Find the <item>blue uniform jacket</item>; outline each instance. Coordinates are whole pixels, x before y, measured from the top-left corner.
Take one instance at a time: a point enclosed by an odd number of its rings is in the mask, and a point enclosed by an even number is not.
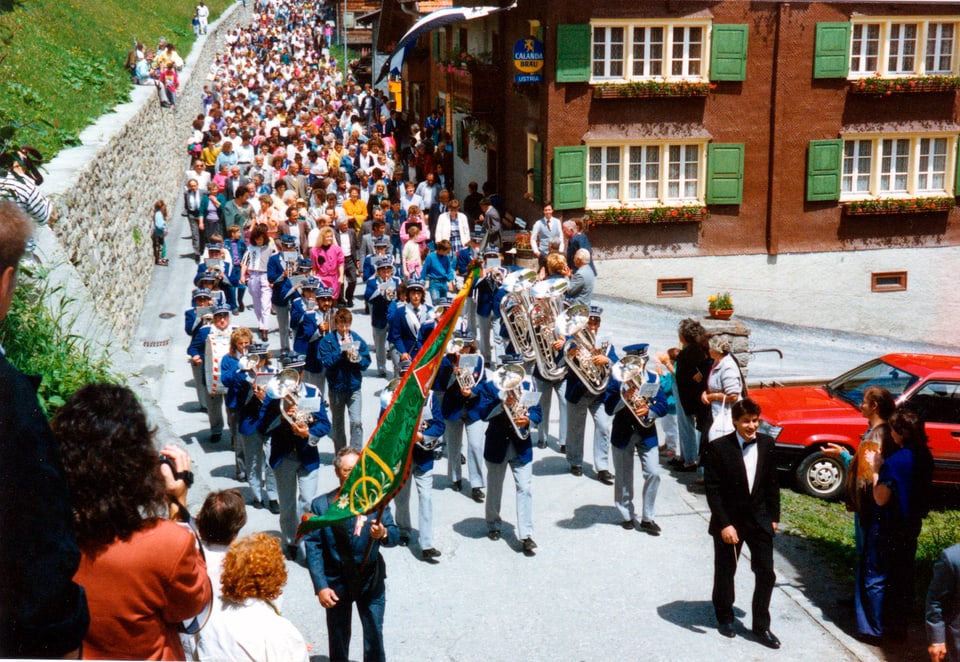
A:
[[[206,341],[213,327],[208,325],[199,328],[193,336],[187,351],[189,357],[199,356],[205,363],[205,353]]]
[[[529,426],[525,429],[528,433],[524,440],[518,437],[504,409],[497,390],[492,381],[486,380],[474,390],[479,393],[480,401],[479,411],[488,424],[485,434],[484,459],[493,463],[505,462],[508,446],[513,446],[521,463],[526,464],[532,461],[532,447]],[[539,405],[533,405],[528,410],[529,421],[535,425],[542,421],[542,413]],[[534,390],[528,379],[524,379],[522,389],[526,391]]]
[[[270,438],[271,442],[271,452],[268,461],[272,468],[277,468],[282,457],[295,450],[300,462],[306,470],[313,471],[319,467],[319,454],[315,443],[311,442],[329,434],[331,426],[327,413],[326,403],[321,401],[320,408],[312,413],[315,421],[309,428],[310,438],[304,438],[295,434],[286,419],[280,415],[280,401],[273,398],[268,394],[260,407],[259,419],[256,427],[258,432]],[[307,397],[319,396],[318,388],[309,384],[303,384]]]
[[[189,308],[184,313],[184,329],[186,334],[192,338],[199,329],[201,325],[201,321],[198,317],[195,308]]]
[[[285,276],[285,266],[282,253],[276,253],[269,258],[267,266],[267,279],[272,288],[272,292],[271,301],[274,306],[283,306],[288,305],[294,291],[289,279]]]
[[[633,433],[638,433],[643,444],[648,449],[658,445],[656,425],[645,427],[639,424],[636,418],[626,407],[620,395],[621,382],[611,377],[604,395],[604,408],[608,415],[612,415],[611,440],[612,445],[618,448],[626,447]],[[666,396],[661,386],[649,405],[648,419],[652,421],[656,418],[665,416],[668,408]],[[656,374],[646,371],[646,379],[647,383],[654,383],[657,379]]]
[[[435,383],[435,391],[443,391],[441,406],[443,420],[449,421],[458,420],[465,415],[467,420],[472,422],[484,419],[479,392],[480,386],[487,382],[482,356],[477,368],[473,373],[476,384],[468,398],[464,396],[453,372],[453,364],[449,356],[445,356],[441,363]]]
[[[240,369],[239,360],[231,354],[227,354],[221,359],[220,366],[222,383],[227,389],[225,404],[228,410],[236,411],[245,401],[251,386],[249,372]]]
[[[357,364],[350,361],[345,351],[341,349],[339,334],[335,331],[325,335],[319,342],[317,350],[321,364],[326,371],[327,381],[331,390],[342,392],[353,392],[361,389],[362,372],[370,366],[371,360],[367,344],[356,332],[350,331],[351,338],[359,344],[359,354],[360,360]]]
[[[388,328],[389,320],[390,306],[396,302],[396,298],[392,301],[388,301],[382,295],[379,290],[380,281],[376,275],[365,279],[366,283],[364,297],[370,308],[371,324],[374,328],[381,329]],[[399,286],[400,280],[395,276],[390,277],[394,282],[395,287]]]
[[[318,322],[320,314],[319,310],[307,311],[302,298],[298,296],[292,300],[290,311],[290,325],[294,332],[293,348],[295,352],[305,356],[305,370],[318,374],[324,370],[318,355],[318,349],[319,341],[323,335]]]
[[[575,404],[579,402],[585,396],[589,398],[595,397],[589,393],[584,385],[574,372],[568,369],[565,379],[565,387],[564,394],[566,401]],[[612,344],[608,348],[606,356],[610,359],[611,365],[615,364],[619,360]],[[602,393],[600,397],[606,397]]]
[[[366,255],[363,260],[362,267],[362,277],[364,282],[367,282],[368,280],[376,275],[376,268],[374,267],[373,260],[376,256],[372,255]],[[366,294],[364,298],[367,298]]]
[[[357,517],[352,517],[313,531],[304,538],[306,558],[315,593],[328,588],[333,590],[341,600],[356,600],[362,597],[369,599],[384,593],[385,564],[379,550],[381,546],[388,547],[396,546],[399,540],[399,530],[394,521],[391,510],[388,506],[383,512],[380,522],[387,528],[387,539],[371,541],[370,529],[374,520],[373,516],[367,516],[358,535],[354,535],[357,525]],[[338,496],[338,489],[314,498],[310,511],[315,515],[323,515]],[[348,547],[353,558],[345,564],[341,552]],[[361,570],[360,566],[372,541],[367,565]]]
[[[239,284],[239,267],[234,268],[231,262],[222,259],[223,270],[221,280],[222,281],[226,281],[227,285],[235,284]],[[202,262],[197,267],[197,271],[193,280],[194,286],[199,286],[201,277],[205,275],[207,271],[206,265]],[[234,283],[234,272],[237,272],[236,283]]]
[[[408,353],[412,358],[419,350],[418,333],[414,331],[407,317],[414,314],[411,304],[397,305],[389,320],[389,331],[388,338],[400,354]],[[426,315],[433,308],[425,304],[420,304]]]
[[[482,317],[491,317],[494,313],[493,306],[497,288],[495,282],[490,278],[482,278],[477,281],[472,289],[476,294],[476,314]]]

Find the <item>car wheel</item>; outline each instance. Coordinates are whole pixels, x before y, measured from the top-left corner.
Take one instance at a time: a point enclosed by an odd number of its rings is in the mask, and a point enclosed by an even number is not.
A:
[[[845,484],[846,470],[841,459],[827,456],[820,451],[816,451],[805,457],[796,470],[797,485],[800,491],[808,495],[831,501],[837,500],[843,493]]]

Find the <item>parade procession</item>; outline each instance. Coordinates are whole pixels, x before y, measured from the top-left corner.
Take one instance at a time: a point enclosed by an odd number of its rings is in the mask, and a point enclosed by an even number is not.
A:
[[[813,319],[846,301],[816,288],[845,286],[848,265],[863,260],[858,231],[875,243],[888,227],[815,232],[845,244],[835,266],[815,261],[817,285],[795,263],[796,235],[768,213],[766,254],[752,249],[755,208],[744,202],[744,172],[754,176],[759,148],[720,138],[754,115],[714,110],[745,91],[747,49],[766,49],[751,19],[777,4],[776,31],[791,20],[789,3],[607,3],[595,12],[563,3],[469,4],[383,0],[219,0],[189,3],[195,45],[181,56],[165,36],[135,37],[127,60],[138,116],[177,151],[170,186],[151,189],[145,224],[95,289],[50,274],[113,260],[101,227],[62,247],[54,244],[77,227],[77,203],[41,175],[43,156],[0,126],[0,324],[0,539],[0,658],[231,660],[610,660],[924,659],[939,662],[960,653],[960,551],[952,546],[951,499],[934,492],[933,483],[960,484],[955,445],[960,432],[960,368],[936,338],[782,321],[771,291],[797,280]],[[929,118],[858,125],[856,140],[812,140],[806,212],[823,215],[837,199],[846,216],[864,214],[859,187],[911,177],[931,190],[960,191],[960,124]],[[23,299],[51,301],[65,325],[74,295],[92,319],[109,314],[119,350],[115,374],[90,372],[67,393],[52,395],[18,360],[16,337],[48,324],[25,316]],[[917,19],[914,33],[894,18],[837,22],[835,2],[815,4],[817,85],[834,74],[827,61],[896,58],[894,42],[929,51],[921,70],[953,71],[955,12]],[[872,293],[906,291],[906,271],[884,271],[886,253],[869,264]],[[681,299],[692,295],[730,278],[745,312],[736,319],[729,290],[708,295],[706,316]],[[836,200],[822,192],[826,154],[836,156]],[[926,137],[890,143],[881,131],[908,125]],[[778,187],[747,189],[748,198],[795,201]],[[116,311],[88,292],[115,289]],[[133,283],[127,271],[133,261],[151,273]],[[882,156],[881,174],[860,172]]]

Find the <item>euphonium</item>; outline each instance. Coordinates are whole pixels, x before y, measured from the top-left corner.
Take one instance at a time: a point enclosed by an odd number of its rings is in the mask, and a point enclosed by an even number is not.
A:
[[[641,406],[649,405],[659,386],[659,377],[655,375],[655,380],[651,382],[646,381],[646,359],[628,354],[611,367],[611,376],[621,383],[620,394],[622,400],[641,426],[649,428],[653,425],[654,421],[638,413]]]
[[[562,295],[569,285],[569,280],[558,278],[538,282],[531,288],[530,297],[534,301],[529,313],[535,357],[541,375],[545,380],[554,381],[561,379],[566,373],[566,365],[557,362],[557,353],[553,346],[557,338],[555,327],[557,319],[562,312]]]
[[[455,373],[458,384],[462,390],[472,390],[476,385],[476,380],[474,376],[474,372],[479,364],[480,358],[478,354],[460,354],[458,358],[458,363],[455,369]]]
[[[510,340],[516,353],[522,354],[525,361],[533,360],[537,354],[533,344],[529,315],[531,304],[528,292],[536,280],[536,273],[530,269],[522,269],[510,273],[503,280],[503,286],[507,293],[501,301],[500,306],[501,318],[507,329]]]
[[[592,361],[597,354],[606,354],[606,343],[597,348],[595,335],[587,326],[589,315],[589,308],[582,304],[576,304],[558,315],[555,325],[556,334],[567,338],[563,347],[563,355],[567,367],[575,373],[590,394],[599,395],[605,391],[610,375],[610,364],[598,365]]]
[[[521,429],[516,422],[519,418],[526,418],[528,414],[528,405],[524,403],[522,384],[525,378],[526,374],[522,366],[514,364],[500,366],[490,378],[493,383],[503,404],[504,411],[509,419],[518,437],[525,440],[529,435],[529,426],[525,429]]]
[[[267,393],[271,398],[280,400],[280,413],[287,422],[292,425],[303,425],[309,427],[313,422],[313,417],[311,413],[301,411],[298,406],[300,391],[300,375],[298,370],[288,368],[283,370],[270,380],[267,385]]]

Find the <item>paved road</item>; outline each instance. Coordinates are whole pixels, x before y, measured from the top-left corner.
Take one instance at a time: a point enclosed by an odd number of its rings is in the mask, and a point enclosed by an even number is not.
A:
[[[523,557],[514,531],[508,524],[502,542],[486,540],[482,506],[449,488],[445,459],[436,466],[434,502],[436,546],[444,553],[436,566],[419,561],[416,546],[385,551],[389,577],[385,637],[392,660],[443,660],[770,659],[770,652],[749,638],[749,599],[753,583],[747,560],[742,560],[737,585],[742,626],[738,637],[729,641],[716,633],[710,600],[712,552],[706,529],[708,512],[704,496],[689,476],[664,473],[656,512],[664,534],[658,538],[620,529],[610,488],[593,479],[589,464],[586,477],[572,477],[552,441],[552,448],[534,451],[534,536],[540,547],[535,558]],[[177,215],[169,244],[170,267],[157,267],[145,307],[135,350],[143,358],[132,382],[145,388],[158,400],[170,434],[178,436],[196,462],[198,481],[189,499],[195,508],[209,490],[238,487],[249,497],[249,488],[235,481],[229,441],[209,445],[205,415],[197,411],[185,349],[188,341],[182,330],[182,311],[187,307],[194,262],[185,256],[190,251],[183,220]],[[783,641],[780,659],[871,659],[874,652],[847,636],[824,616],[824,599],[813,587],[824,581],[817,568],[791,561],[806,558],[782,538],[789,555],[777,554],[778,587],[772,599],[773,628]],[[894,346],[888,341],[753,322],[755,347],[780,347],[785,359],[762,354],[752,369],[752,376],[771,377],[838,373],[875,354],[896,349],[932,350],[925,345]],[[606,301],[605,326],[618,339],[650,341],[655,352],[674,343],[678,314],[656,306]],[[288,562],[289,578],[282,609],[305,635],[315,659],[327,659],[324,617],[303,567]],[[382,380],[368,376],[364,382],[364,430],[368,436],[374,426]],[[278,532],[278,520],[267,511],[250,510],[246,531]],[[516,522],[512,483],[507,478],[502,512],[507,523]],[[320,469],[320,490],[331,489],[335,483],[331,467]],[[358,313],[354,328],[369,339],[369,319]],[[357,621],[352,646],[355,660],[362,655]],[[252,311],[234,318],[234,322],[255,326]],[[332,460],[332,444],[325,440],[323,461]],[[142,347],[142,342],[165,343],[164,347]]]

